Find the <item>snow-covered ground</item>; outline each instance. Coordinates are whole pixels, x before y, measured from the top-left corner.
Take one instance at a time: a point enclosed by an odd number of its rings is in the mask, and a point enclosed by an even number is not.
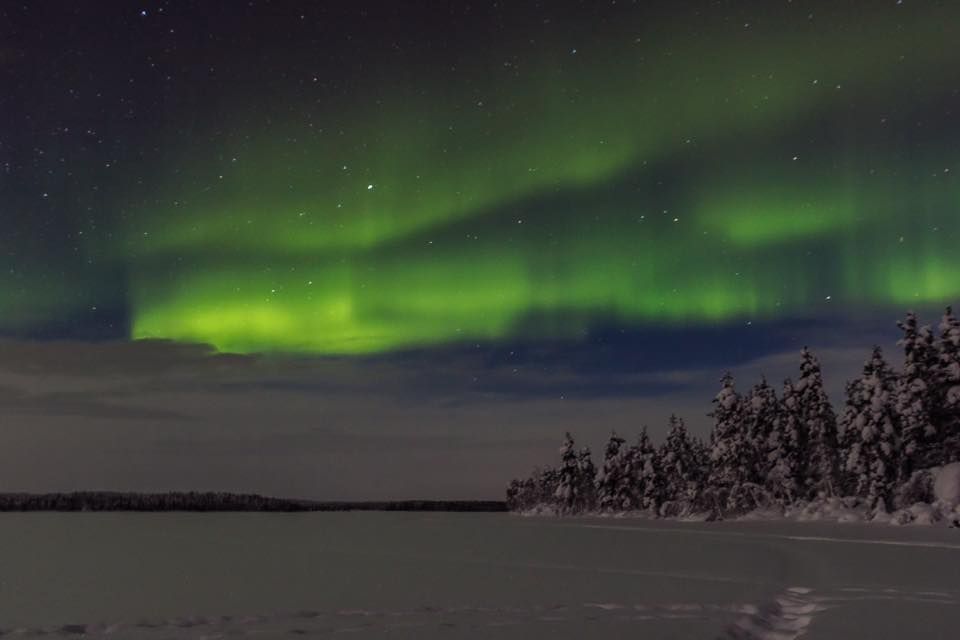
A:
[[[347,633],[360,638],[732,638],[775,640],[798,638],[953,638],[960,629],[960,531],[954,529],[801,522],[748,522],[688,523],[621,518],[538,518],[504,514],[317,513],[309,514],[32,514],[0,514],[0,630],[4,634],[129,638],[324,637]]]

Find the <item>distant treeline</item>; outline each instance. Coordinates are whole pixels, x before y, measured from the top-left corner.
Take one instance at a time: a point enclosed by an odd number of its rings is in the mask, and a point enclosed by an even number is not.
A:
[[[322,511],[419,511],[442,512],[501,512],[507,510],[503,501],[440,501],[420,500],[365,502],[325,502],[276,498],[252,494],[239,494],[216,492],[126,493],[118,492],[73,492],[40,494],[20,493],[0,493],[0,511],[123,511],[146,512],[184,511],[195,512],[311,512]]]

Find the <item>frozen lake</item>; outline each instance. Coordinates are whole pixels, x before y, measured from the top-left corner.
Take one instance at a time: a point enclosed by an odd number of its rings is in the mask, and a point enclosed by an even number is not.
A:
[[[772,523],[685,523],[608,519],[539,519],[500,514],[341,513],[234,514],[0,513],[0,631],[7,634],[129,638],[324,637],[346,633],[359,638],[767,638],[954,638],[960,630],[960,531],[859,525]]]

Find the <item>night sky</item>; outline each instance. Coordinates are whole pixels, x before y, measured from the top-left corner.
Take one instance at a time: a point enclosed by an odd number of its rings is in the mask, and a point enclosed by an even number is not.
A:
[[[496,496],[508,479],[550,459],[566,428],[596,447],[613,426],[631,436],[644,423],[658,437],[674,409],[703,434],[709,402],[724,369],[732,369],[744,388],[764,374],[777,384],[794,371],[803,344],[820,354],[834,402],[876,342],[898,363],[895,320],[912,308],[933,324],[944,305],[960,302],[960,4],[917,0],[862,2],[255,2],[3,2],[0,16],[0,490],[211,488],[334,498]]]

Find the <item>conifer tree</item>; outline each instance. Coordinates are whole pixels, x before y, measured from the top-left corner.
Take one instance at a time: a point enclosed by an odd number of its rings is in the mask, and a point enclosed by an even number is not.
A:
[[[721,390],[713,400],[714,408],[710,415],[716,421],[711,435],[710,452],[710,469],[707,485],[716,504],[712,506],[721,510],[741,510],[744,506],[739,503],[744,484],[748,482],[750,459],[743,455],[747,450],[746,424],[742,399],[735,391],[733,378],[728,372],[721,380]]]
[[[904,348],[904,368],[897,381],[896,410],[900,418],[902,431],[902,462],[900,470],[900,482],[907,480],[915,470],[931,466],[934,457],[940,453],[936,451],[936,428],[934,424],[934,414],[936,409],[937,367],[937,356],[932,333],[929,327],[918,327],[917,316],[909,311],[904,321],[897,322],[904,335],[897,343]]]
[[[535,468],[529,477],[523,480],[514,480],[507,486],[506,499],[508,509],[512,511],[525,511],[538,508],[550,507],[554,505],[559,507],[556,495],[559,484],[560,473],[556,468]]]
[[[855,479],[855,493],[866,500],[868,508],[886,511],[892,504],[892,499],[899,475],[900,465],[899,455],[900,437],[895,394],[895,375],[885,361],[880,348],[875,346],[871,358],[865,364],[859,384],[852,387],[852,392],[861,394],[848,405],[859,413],[844,416],[850,420],[850,426],[861,436],[853,441],[845,466]]]
[[[779,415],[779,403],[774,389],[763,378],[760,383],[756,384],[751,390],[748,401],[745,406],[745,414],[747,443],[744,455],[747,459],[746,464],[749,470],[747,476],[749,481],[760,485],[764,484],[769,469],[768,465],[767,450],[769,439],[776,428]]]
[[[960,320],[955,316],[951,307],[948,306],[939,326],[940,334],[937,343],[938,355],[935,422],[939,432],[940,454],[934,462],[947,463],[960,460]]]
[[[710,455],[710,446],[700,437],[690,437],[692,458],[691,469],[688,484],[688,497],[687,502],[690,509],[697,510],[702,509],[707,506],[703,500],[708,481],[711,466]]]
[[[663,478],[663,491],[664,507],[671,503],[671,512],[664,515],[676,515],[685,510],[689,510],[698,488],[699,470],[695,467],[698,463],[698,455],[688,434],[683,420],[675,415],[671,415],[667,437],[661,448],[659,457]]]
[[[581,485],[580,472],[580,467],[574,441],[570,433],[565,433],[565,439],[560,451],[561,455],[561,464],[558,474],[558,482],[555,493],[558,511],[563,514],[576,513],[581,502],[579,495]]]
[[[864,412],[865,406],[862,377],[846,382],[845,389],[845,406],[838,421],[839,433],[840,477],[838,483],[840,492],[846,496],[856,494],[859,472],[855,464],[860,446],[861,430],[857,423],[859,416]]]
[[[579,485],[577,489],[577,496],[575,502],[575,508],[578,513],[593,511],[596,507],[596,469],[592,461],[590,447],[584,447],[577,453],[577,465],[579,477]]]
[[[642,427],[637,443],[628,450],[628,475],[633,483],[632,495],[636,499],[636,507],[647,510],[657,510],[662,500],[663,486],[663,478],[660,466],[659,456],[648,435],[646,427]]]
[[[833,409],[825,392],[819,362],[805,346],[801,354],[801,375],[796,385],[800,416],[807,436],[805,454],[804,492],[808,498],[814,498],[819,494],[834,495],[839,469],[839,460],[836,418]]]
[[[778,415],[767,441],[767,472],[765,482],[766,489],[777,502],[784,506],[792,504],[800,497],[805,458],[803,452],[806,446],[807,436],[805,426],[801,420],[799,397],[792,380],[788,378],[785,382],[779,406]]]
[[[539,471],[539,473],[534,475],[537,497],[535,503],[541,506],[548,506],[554,503],[556,490],[559,485],[560,479],[560,473],[557,468],[547,467]]]
[[[527,499],[530,494],[525,489],[526,480],[512,479],[508,485],[506,491],[506,506],[509,511],[521,511],[527,509]]]
[[[625,440],[619,436],[613,431],[606,446],[603,465],[597,479],[597,505],[599,509],[607,511],[621,511],[633,509],[635,501],[632,494],[632,484],[629,471],[627,452],[624,448]]]

